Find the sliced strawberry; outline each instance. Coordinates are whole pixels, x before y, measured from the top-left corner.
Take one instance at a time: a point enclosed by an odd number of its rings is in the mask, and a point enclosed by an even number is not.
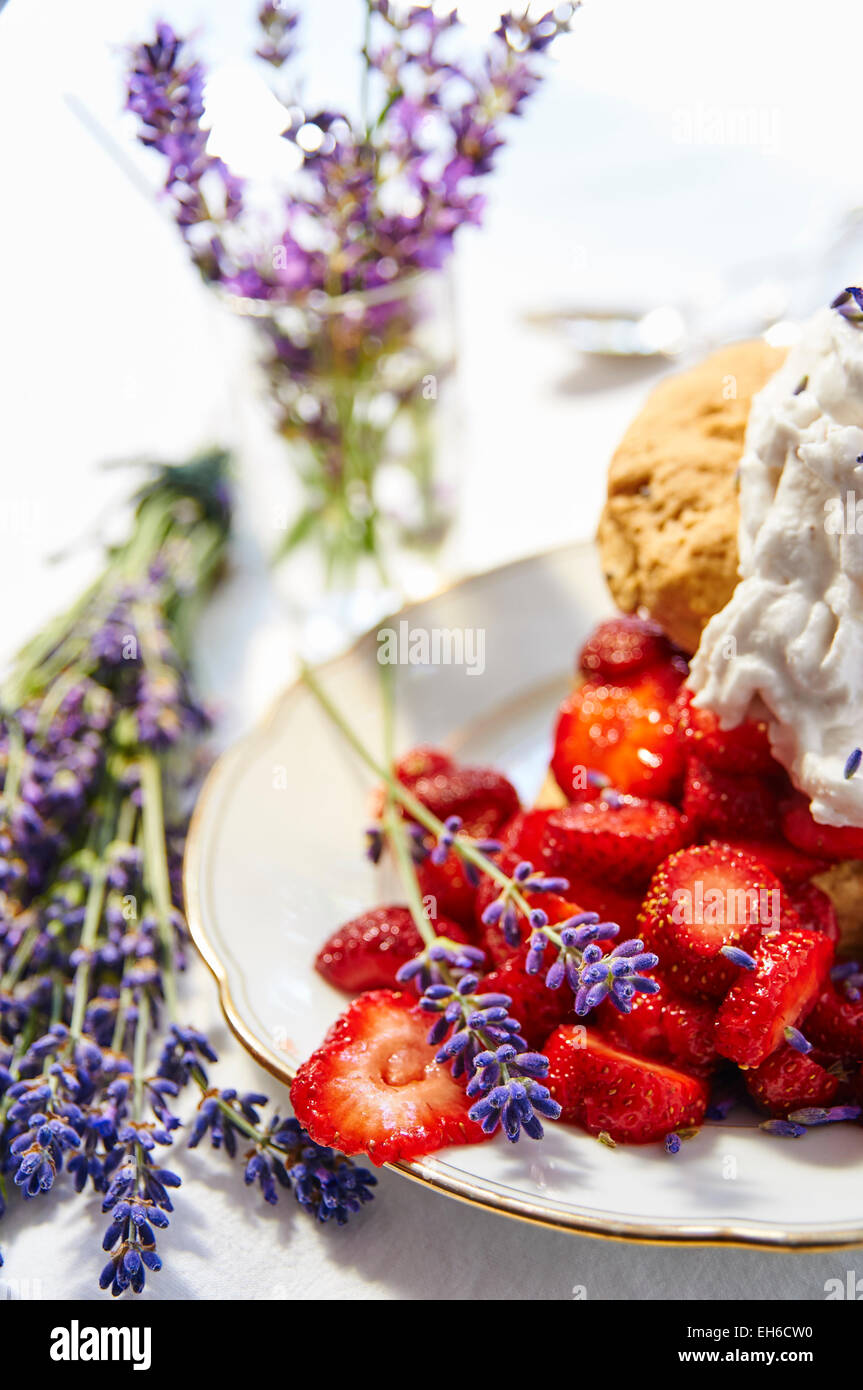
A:
[[[446,917],[460,924],[472,940],[475,935],[475,907],[477,888],[466,876],[462,863],[455,854],[450,853],[442,864],[436,864],[428,857],[417,866],[417,876],[421,894],[430,906],[430,915]]]
[[[671,800],[681,785],[682,758],[671,710],[681,676],[672,666],[650,668],[629,685],[610,685],[590,680],[570,694],[559,710],[551,768],[561,789],[569,799],[590,799],[595,793],[590,774],[602,774],[619,792]]]
[[[834,944],[824,935],[794,928],[762,937],[754,952],[756,968],[746,972],[734,983],[720,1007],[717,1022],[716,1045],[719,1052],[744,1067],[757,1067],[783,1042],[785,1027],[795,1027],[805,1018],[823,987],[834,958]]]
[[[773,1116],[786,1117],[789,1112],[807,1106],[827,1107],[833,1103],[841,1084],[839,1079],[809,1055],[799,1052],[785,1043],[758,1065],[745,1073],[746,1086],[753,1099]]]
[[[693,757],[688,757],[686,763],[683,790],[683,808],[701,837],[747,834],[751,831],[761,835],[779,828],[779,815],[776,791],[769,781],[758,775],[728,775]]]
[[[689,841],[689,826],[685,817],[668,803],[625,796],[577,803],[550,813],[544,839],[547,860],[566,876],[571,872],[599,879],[609,876],[622,887],[635,888],[644,885],[660,862]]]
[[[541,1049],[549,1035],[564,1021],[575,1018],[573,994],[565,982],[559,989],[551,990],[545,985],[545,971],[529,975],[524,968],[525,953],[522,949],[485,977],[477,988],[477,994],[502,993],[510,997],[512,1001],[509,1012],[521,1025],[520,1031],[530,1047]]]
[[[707,1082],[654,1060],[642,1058],[618,1048],[580,1025],[560,1027],[547,1042],[546,1051],[550,1065],[547,1084],[552,1095],[562,1107],[562,1120],[579,1125],[594,1135],[606,1134],[617,1143],[644,1143],[659,1140],[678,1128],[698,1126],[703,1120],[708,1098]]]
[[[852,1060],[863,1059],[863,1000],[852,1001],[830,982],[819,995],[812,1009],[806,1017],[803,1029],[808,1040],[816,1047],[835,1056]]]
[[[806,882],[787,889],[787,897],[798,916],[801,926],[810,930],[822,932],[833,942],[834,946],[838,945],[840,938],[840,929],[836,911],[830,898],[814,884]]]
[[[674,654],[674,649],[660,626],[651,620],[629,615],[621,615],[599,624],[584,644],[578,658],[578,667],[588,678],[598,678],[616,683],[625,682],[649,667],[667,663]]]
[[[621,928],[617,941],[632,939],[637,933],[638,918],[641,907],[641,892],[625,892],[609,884],[607,880],[595,880],[572,871],[564,876],[570,881],[566,897],[580,905],[580,910],[596,912],[602,920],[617,923]]]
[[[863,828],[822,824],[814,820],[805,796],[796,792],[782,808],[782,832],[791,843],[805,853],[833,860],[863,858]]]
[[[619,1046],[640,1056],[652,1057],[683,1069],[706,1073],[719,1061],[715,1046],[716,1009],[711,1003],[682,997],[660,982],[660,990],[654,994],[636,994],[630,1014],[622,1014],[606,1001],[601,1006],[597,1016],[597,1026],[604,1035]]]
[[[648,947],[659,956],[663,974],[673,988],[695,996],[721,997],[738,976],[741,968],[721,953],[724,946],[735,946],[750,954],[765,929],[786,925],[797,926],[796,914],[784,898],[780,883],[762,864],[744,852],[716,842],[680,850],[660,866],[650,883],[639,921],[639,932]]]
[[[554,812],[550,809],[536,809],[518,812],[499,832],[497,837],[505,848],[511,850],[521,860],[529,861],[538,869],[543,867],[545,860],[544,841],[545,831],[549,818]]]
[[[738,838],[723,835],[723,840],[733,847],[746,851],[772,871],[786,887],[804,882],[829,868],[831,861],[806,854],[793,847],[782,838],[766,839],[756,839],[749,836]]]
[[[439,774],[448,772],[454,769],[455,765],[453,758],[444,751],[428,745],[420,745],[405,753],[396,763],[393,770],[395,777],[405,785],[411,786],[421,778],[433,777]]]
[[[694,756],[709,766],[727,774],[769,774],[783,771],[772,755],[768,735],[768,724],[763,721],[748,721],[726,730],[721,728],[719,718],[712,710],[693,705],[693,691],[683,686],[677,701],[678,733],[686,753]]]
[[[418,777],[412,787],[414,795],[441,820],[445,821],[451,816],[461,817],[465,834],[481,838],[492,836],[519,810],[519,799],[515,789],[505,776],[494,769],[481,767],[455,767],[432,775]]]
[[[351,992],[395,986],[397,971],[423,949],[422,939],[408,908],[393,905],[374,908],[347,922],[333,933],[316,957],[315,965],[320,974],[337,988]],[[458,941],[468,940],[461,926],[442,917],[436,917],[437,932]]]
[[[291,1089],[291,1100],[297,1117],[318,1144],[337,1148],[349,1156],[365,1152],[375,1164],[414,1159],[448,1145],[480,1141],[485,1137],[480,1127],[468,1118],[470,1103],[463,1088],[446,1067],[434,1060],[436,1048],[428,1044],[429,1018],[408,994],[379,989],[359,996],[333,1025],[321,1047],[299,1068]]]

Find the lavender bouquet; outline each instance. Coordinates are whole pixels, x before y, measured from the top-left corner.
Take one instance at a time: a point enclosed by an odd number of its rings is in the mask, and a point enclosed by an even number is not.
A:
[[[137,118],[139,139],[163,157],[165,196],[202,278],[253,318],[262,336],[263,354],[280,431],[292,444],[305,500],[284,536],[282,551],[317,540],[331,574],[349,578],[360,556],[372,557],[383,568],[384,536],[438,539],[445,519],[435,472],[433,411],[452,368],[452,348],[435,329],[434,300],[459,227],[480,222],[485,201],[480,190],[504,141],[508,118],[520,114],[540,81],[547,49],[568,26],[576,5],[566,3],[536,19],[507,12],[481,55],[466,54],[458,17],[429,6],[366,0],[361,92],[356,115],[343,110],[304,111],[294,81],[298,14],[283,3],[264,3],[258,17],[262,36],[256,54],[272,74],[285,110],[283,136],[296,154],[297,178],[279,191],[280,223],[274,235],[253,212],[249,191],[208,148],[204,119],[205,72],[187,44],[165,23],[130,55],[127,105]],[[402,500],[390,509],[386,493]]]
[[[223,568],[231,515],[224,454],[214,452],[183,465],[157,468],[138,498],[128,541],[110,552],[97,582],[20,653],[0,694],[0,1214],[14,1193],[41,1203],[52,1198],[64,1169],[71,1187],[94,1198],[107,1220],[101,1286],[115,1294],[142,1291],[147,1273],[161,1268],[156,1235],[167,1227],[179,1178],[158,1156],[184,1132],[192,1148],[206,1137],[233,1157],[243,1145],[245,1182],[259,1186],[266,1201],[275,1202],[282,1186],[319,1220],[342,1222],[371,1196],[372,1175],[313,1143],[293,1118],[262,1118],[266,1096],[210,1086],[208,1069],[217,1059],[206,1037],[183,1018],[177,985],[188,947],[180,884],[184,826],[209,721],[188,680],[188,642],[193,615]],[[174,1107],[188,1088],[198,1102],[185,1128]]]

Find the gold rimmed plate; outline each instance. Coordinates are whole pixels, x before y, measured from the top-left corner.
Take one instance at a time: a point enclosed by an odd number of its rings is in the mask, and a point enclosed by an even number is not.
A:
[[[364,858],[362,832],[369,815],[369,777],[302,684],[286,689],[266,720],[219,760],[204,786],[190,829],[185,866],[186,903],[194,941],[218,981],[222,1007],[235,1035],[264,1067],[287,1083],[345,1005],[345,998],[317,975],[312,965],[319,946],[338,924],[377,902],[399,900],[397,884]],[[672,1159],[658,1146],[610,1150],[574,1128],[548,1124],[546,1140],[509,1145],[501,1138],[395,1166],[407,1177],[451,1196],[539,1224],[618,1239],[809,1248],[863,1243],[863,1133],[857,1125],[824,1126],[795,1141],[767,1136],[745,1112],[706,1127]],[[397,744],[438,743],[474,762],[492,762],[507,771],[528,803],[543,782],[556,703],[568,687],[575,649],[610,606],[593,545],[577,545],[501,567],[408,608],[389,623],[395,634],[389,650],[400,656],[434,654],[434,634],[462,634],[462,644],[439,635],[437,655],[467,659],[396,665]],[[382,741],[377,633],[371,633],[318,672],[322,686],[377,755]]]

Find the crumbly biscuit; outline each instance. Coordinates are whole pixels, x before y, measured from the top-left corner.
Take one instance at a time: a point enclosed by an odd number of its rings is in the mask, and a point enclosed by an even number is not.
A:
[[[751,399],[783,362],[785,353],[760,341],[739,343],[710,356],[696,368],[669,377],[656,388],[622,439],[609,468],[608,495],[597,535],[603,567],[614,600],[626,612],[643,606],[687,653],[694,652],[706,621],[730,599],[738,578],[736,469],[741,455]]]

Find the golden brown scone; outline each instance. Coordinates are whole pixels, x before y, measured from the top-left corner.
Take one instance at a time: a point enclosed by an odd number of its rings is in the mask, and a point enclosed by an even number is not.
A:
[[[831,897],[838,917],[841,935],[841,951],[850,955],[863,949],[863,860],[848,860],[837,863],[823,873],[815,876],[813,882]]]
[[[735,474],[741,455],[751,399],[784,361],[785,353],[759,340],[733,345],[714,354],[693,369],[669,377],[657,387],[627,431],[612,460],[609,471],[608,498],[599,524],[598,540],[602,562],[611,593],[623,611],[643,607],[687,653],[695,651],[704,623],[729,600],[737,581],[737,539],[738,511]]]

